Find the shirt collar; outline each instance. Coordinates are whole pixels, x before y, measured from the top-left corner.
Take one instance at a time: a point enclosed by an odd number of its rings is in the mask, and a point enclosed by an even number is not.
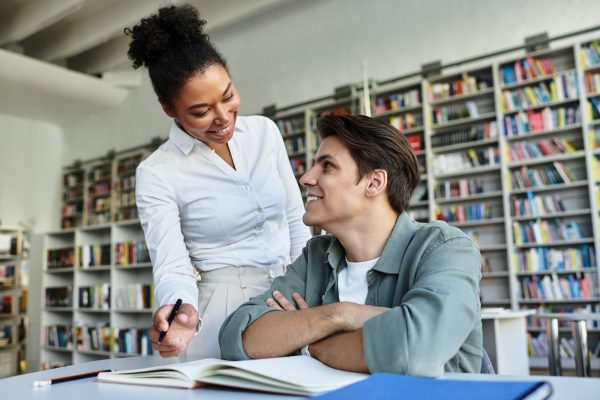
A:
[[[181,152],[187,155],[190,153],[195,143],[199,141],[186,133],[173,121],[170,130],[169,135],[169,139],[179,148]]]
[[[390,274],[399,274],[399,269],[398,267],[411,240],[414,234],[419,229],[419,224],[409,217],[407,213],[403,212],[397,219],[394,227],[385,245],[380,258],[373,269],[382,272]]]
[[[169,138],[180,150],[184,155],[188,155],[196,143],[200,147],[207,150],[213,151],[201,141],[195,138],[188,134],[179,127],[175,121],[173,121],[171,127],[170,126]],[[239,115],[234,128],[234,132],[239,132],[243,130],[240,126],[239,119]],[[236,136],[234,133],[234,137]],[[233,140],[234,138],[230,139]]]
[[[418,224],[413,221],[404,211],[397,219],[393,229],[384,247],[382,254],[373,269],[382,272],[390,274],[399,274],[398,266],[411,239],[414,233],[418,228]],[[326,254],[329,265],[334,269],[338,268],[345,254],[345,249],[336,237],[328,248]]]

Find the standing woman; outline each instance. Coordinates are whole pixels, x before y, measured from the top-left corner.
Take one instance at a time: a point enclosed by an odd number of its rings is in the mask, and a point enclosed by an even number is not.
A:
[[[136,195],[140,218],[152,260],[156,297],[160,306],[154,314],[150,336],[154,348],[163,356],[175,356],[187,348],[187,357],[220,357],[217,335],[223,320],[242,303],[268,289],[273,278],[284,273],[285,266],[298,257],[310,236],[309,229],[302,223],[303,206],[299,188],[291,169],[280,132],[273,122],[261,116],[238,116],[240,97],[230,78],[225,60],[201,30],[207,21],[201,20],[195,7],[187,5],[165,7],[124,32],[132,37],[128,53],[134,68],[147,67],[154,90],[165,113],[173,119],[168,141],[139,165],[136,176]],[[166,319],[178,298],[184,302],[170,328]],[[168,333],[159,344],[158,336],[168,328]]]

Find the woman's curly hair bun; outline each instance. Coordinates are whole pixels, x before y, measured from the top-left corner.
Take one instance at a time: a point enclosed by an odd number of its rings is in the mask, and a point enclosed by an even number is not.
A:
[[[150,67],[166,50],[175,50],[194,42],[209,41],[208,35],[204,34],[202,31],[206,21],[200,18],[197,10],[189,5],[178,6],[171,6],[160,8],[157,13],[147,18],[142,19],[139,24],[130,29],[125,27],[124,33],[132,37],[128,52],[128,57],[132,62],[133,68],[137,69],[142,66]]]

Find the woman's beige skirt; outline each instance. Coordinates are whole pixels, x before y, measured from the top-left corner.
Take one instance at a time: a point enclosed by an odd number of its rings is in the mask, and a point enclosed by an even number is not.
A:
[[[218,341],[218,334],[221,326],[225,319],[243,303],[247,301],[252,297],[262,294],[269,289],[274,278],[284,274],[285,269],[282,265],[261,268],[253,267],[227,267],[200,273],[201,278],[198,282],[199,297],[198,302],[198,311],[203,323],[201,330],[189,343],[185,354],[187,358],[222,358]]]

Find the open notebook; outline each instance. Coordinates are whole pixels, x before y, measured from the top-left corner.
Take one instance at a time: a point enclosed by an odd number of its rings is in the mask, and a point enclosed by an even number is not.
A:
[[[97,380],[103,382],[183,388],[193,388],[209,384],[260,391],[286,394],[309,395],[330,391],[356,382],[368,377],[369,375],[333,369],[314,359],[306,356],[287,357],[240,361],[226,361],[215,359],[205,359],[164,366],[100,373]]]

